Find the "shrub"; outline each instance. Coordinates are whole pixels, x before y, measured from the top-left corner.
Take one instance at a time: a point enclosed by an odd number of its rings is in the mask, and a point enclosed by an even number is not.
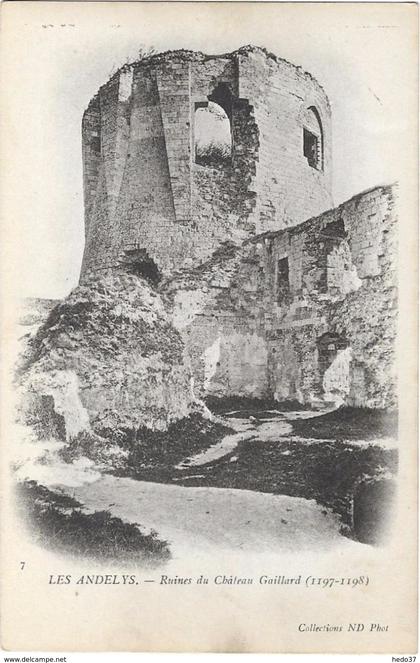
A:
[[[229,165],[231,160],[231,151],[230,146],[226,143],[221,143],[213,141],[203,144],[198,144],[196,147],[196,164],[207,166],[214,166],[216,167]]]

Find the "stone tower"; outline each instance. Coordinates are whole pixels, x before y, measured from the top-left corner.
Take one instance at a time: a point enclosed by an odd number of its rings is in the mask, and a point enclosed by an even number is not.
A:
[[[115,266],[130,253],[140,253],[158,273],[169,275],[178,269],[203,262],[225,241],[237,243],[254,235],[295,225],[331,207],[331,116],[328,97],[311,74],[259,48],[248,46],[228,54],[213,56],[183,50],[154,55],[123,67],[100,89],[85,111],[82,124],[86,242],[81,275]],[[198,123],[200,111],[215,110],[221,129],[225,121],[225,147],[223,153],[217,151],[200,153],[198,149]]]

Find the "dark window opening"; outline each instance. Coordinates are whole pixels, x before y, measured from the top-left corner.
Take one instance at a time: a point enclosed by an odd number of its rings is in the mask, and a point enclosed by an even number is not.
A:
[[[290,293],[289,272],[289,262],[287,257],[278,261],[277,280],[277,300],[279,304],[284,303],[287,299]]]
[[[322,170],[324,165],[324,155],[323,130],[321,120],[317,110],[313,105],[312,107],[307,108],[304,116],[303,139],[303,153],[311,167],[318,170]]]
[[[144,249],[133,249],[125,251],[123,262],[125,269],[130,273],[142,277],[148,281],[151,285],[156,286],[161,280],[162,276],[157,265]]]
[[[317,169],[319,166],[319,138],[304,127],[303,134],[303,141],[304,143],[303,147],[304,155],[307,159],[309,165],[312,167]]]
[[[343,271],[349,268],[346,261],[349,250],[348,245],[344,243],[347,236],[343,219],[338,219],[325,225],[319,232],[319,241],[323,248],[318,262],[320,270],[319,287],[320,292],[329,293],[336,296],[342,292],[343,278]]]
[[[343,239],[347,237],[347,234],[345,230],[344,222],[341,218],[337,220],[329,223],[321,230],[321,235],[327,238],[332,239],[338,238],[339,239]]]
[[[228,85],[224,83],[220,83],[215,89],[212,94],[208,95],[208,100],[217,104],[224,110],[226,114],[231,122],[232,116],[232,94]]]

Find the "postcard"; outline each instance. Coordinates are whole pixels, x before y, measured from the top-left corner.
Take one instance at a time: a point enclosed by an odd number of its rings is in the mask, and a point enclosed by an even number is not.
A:
[[[354,653],[415,654],[417,646],[417,389],[418,6],[412,3],[110,2],[5,2],[1,9],[1,232],[2,424],[1,647],[18,651]]]

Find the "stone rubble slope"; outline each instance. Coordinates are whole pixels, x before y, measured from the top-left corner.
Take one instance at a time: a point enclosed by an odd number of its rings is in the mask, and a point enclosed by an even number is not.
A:
[[[42,416],[43,408],[48,419],[54,418],[64,424],[66,439],[71,439],[82,433],[101,433],[108,430],[148,428],[152,430],[166,430],[170,423],[187,416],[198,407],[192,392],[189,366],[185,359],[184,346],[179,333],[171,324],[159,296],[144,279],[120,272],[89,280],[75,288],[68,297],[56,306],[31,340],[20,374],[21,383],[27,395],[24,409],[27,417]]]

